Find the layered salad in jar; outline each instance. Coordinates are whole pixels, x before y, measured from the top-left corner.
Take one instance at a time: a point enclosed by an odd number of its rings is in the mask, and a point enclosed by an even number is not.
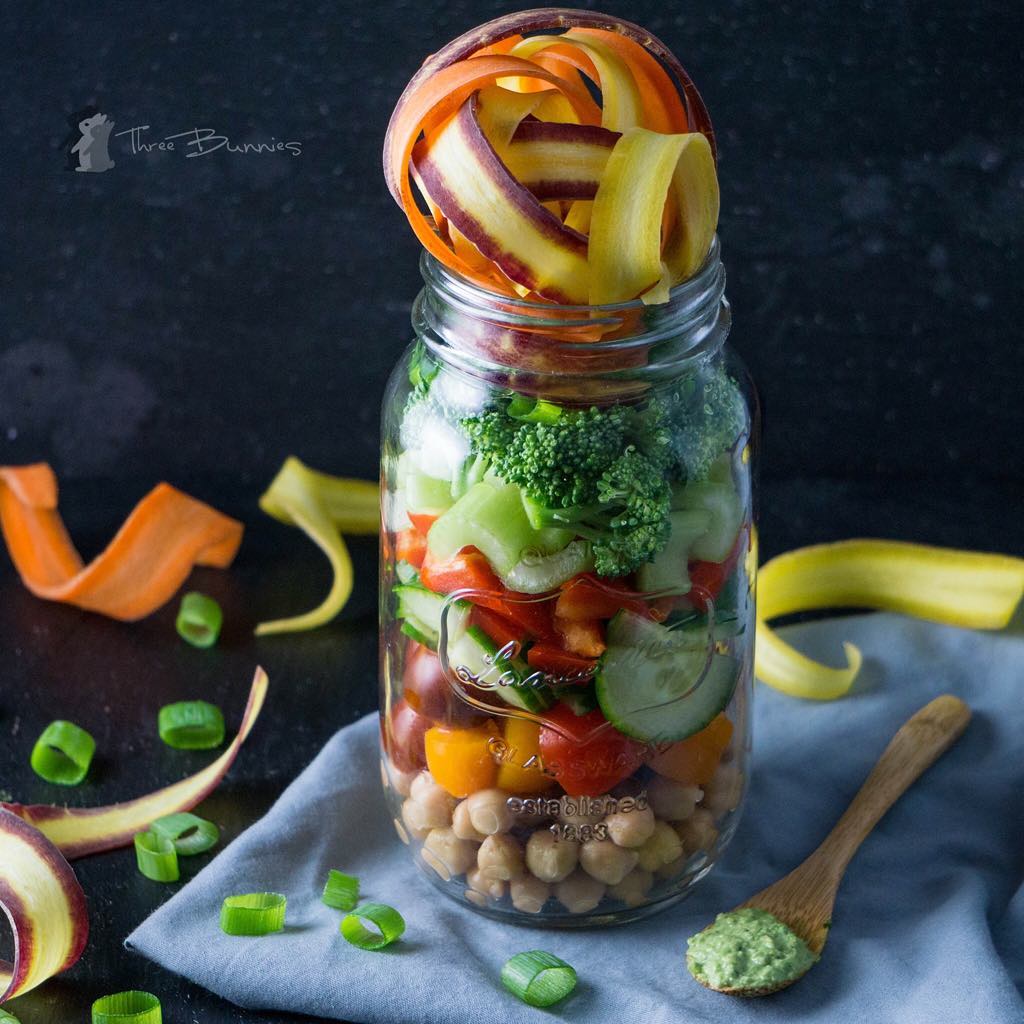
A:
[[[608,393],[539,384],[537,375],[467,373],[421,335],[392,379],[383,450],[382,729],[384,780],[399,837],[414,849],[419,867],[447,893],[495,915],[573,924],[624,919],[677,898],[709,867],[731,833],[744,789],[753,644],[750,411],[743,390],[718,348],[649,385]],[[710,133],[683,82],[673,106],[644,49],[657,43],[627,24],[584,12],[542,11],[493,22],[432,57],[400,102],[388,141],[391,168],[406,158],[395,193],[404,202],[409,181],[418,182],[430,212],[431,254],[475,290],[553,309],[638,302],[633,332],[643,332],[644,306],[664,302],[703,266],[712,247],[718,200]],[[583,272],[555,246],[547,252],[516,219],[559,228],[584,244]],[[607,225],[627,223],[638,198],[635,229],[644,244],[616,248],[618,266],[608,271]],[[508,200],[507,224],[488,225],[514,171],[526,180]],[[558,81],[594,77],[602,105]],[[557,169],[571,156],[575,185]],[[644,247],[656,233],[656,268]],[[422,212],[405,207],[417,231]],[[554,25],[561,34],[529,34]]]

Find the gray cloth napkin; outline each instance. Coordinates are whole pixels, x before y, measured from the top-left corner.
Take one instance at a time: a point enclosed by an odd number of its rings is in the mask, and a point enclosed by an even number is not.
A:
[[[371,1024],[460,1024],[551,1020],[656,1024],[681,1021],[946,1022],[1021,1023],[1024,1011],[1024,637],[972,633],[885,614],[801,624],[785,634],[803,650],[826,661],[841,658],[841,640],[852,639],[866,654],[863,675],[848,698],[830,703],[801,702],[759,685],[756,696],[753,780],[740,830],[724,858],[688,900],[657,916],[620,928],[567,932],[499,924],[445,899],[419,877],[384,808],[379,778],[376,719],[372,715],[339,732],[271,809],[126,940],[129,947],[244,1007],[292,1011]],[[797,865],[829,830],[900,723],[942,691],[958,694],[976,711],[966,734],[896,805],[859,850],[842,885],[824,958],[798,986],[768,999],[741,1001],[704,990],[685,971],[686,936]],[[332,866],[360,877],[365,898],[395,905],[407,920],[406,936],[387,951],[365,953],[338,935],[339,914],[318,901],[327,872]],[[504,991],[498,979],[503,961],[518,950],[547,949],[573,964],[581,979],[574,995],[550,1011],[531,1009]],[[227,894],[266,889],[288,894],[287,927],[282,934],[256,939],[224,936],[217,925],[220,903]]]

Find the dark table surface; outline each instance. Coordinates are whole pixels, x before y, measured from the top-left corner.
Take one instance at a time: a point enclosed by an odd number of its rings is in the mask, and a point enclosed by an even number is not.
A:
[[[247,539],[231,572],[198,571],[191,583],[222,602],[227,626],[216,650],[194,651],[175,637],[172,605],[138,625],[123,625],[31,598],[0,552],[0,791],[22,801],[97,804],[128,797],[184,777],[208,762],[209,755],[172,752],[156,738],[155,713],[164,702],[201,696],[219,704],[236,726],[255,663],[272,677],[268,706],[228,778],[203,807],[230,840],[263,812],[334,731],[376,705],[375,545],[353,541],[358,588],[338,621],[311,635],[253,640],[252,623],[312,606],[327,583],[327,566],[301,535],[261,516],[255,501],[286,453],[342,475],[375,476],[378,405],[388,370],[408,336],[408,309],[417,286],[415,241],[384,189],[378,165],[383,126],[400,89],[427,50],[514,3],[282,3],[35,4],[14,0],[0,15],[11,49],[0,68],[7,146],[0,160],[0,465],[48,459],[60,474],[64,516],[84,555],[95,554],[154,481],[165,478],[247,522]],[[767,5],[748,0],[671,5],[639,0],[610,7],[650,27],[677,51],[700,85],[719,129],[723,199],[721,233],[735,320],[733,340],[758,379],[767,410],[761,508],[764,553],[861,534],[1024,553],[1019,261],[1024,221],[1024,102],[1019,86],[1021,11],[1001,1]],[[160,995],[169,1021],[256,1024],[282,1018],[244,1012],[122,950],[123,937],[173,890],[140,877],[128,850],[75,862],[90,905],[92,940],[80,964],[12,1005],[25,1024],[83,1022],[96,995],[136,986]],[[154,137],[207,124],[239,141],[298,139],[301,156],[133,154],[119,138],[111,172],[88,176],[67,171],[68,117],[92,103],[127,127],[149,124]],[[59,793],[31,773],[27,756],[42,727],[57,715],[82,723],[98,740],[96,764],[84,786]]]

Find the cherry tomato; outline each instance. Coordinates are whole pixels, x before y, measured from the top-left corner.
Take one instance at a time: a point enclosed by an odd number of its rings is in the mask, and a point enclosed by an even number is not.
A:
[[[419,770],[426,767],[425,743],[424,738],[427,731],[433,725],[429,719],[417,713],[405,700],[400,700],[392,709],[389,723],[382,720],[381,727],[384,748],[392,764],[401,771],[405,772]]]
[[[600,796],[636,771],[644,759],[645,747],[609,726],[599,709],[578,717],[567,704],[559,704],[545,714],[545,724],[541,726],[539,746],[545,771],[555,778],[569,796]],[[586,737],[603,724],[604,729],[591,739]]]
[[[444,673],[437,655],[429,649],[417,644],[412,646],[407,656],[403,678],[404,698],[410,707],[433,723],[449,725],[467,725],[483,719],[484,714],[465,702],[456,694]]]

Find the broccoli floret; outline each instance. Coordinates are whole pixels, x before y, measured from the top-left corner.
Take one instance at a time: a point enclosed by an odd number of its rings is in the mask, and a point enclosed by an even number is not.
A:
[[[735,382],[720,368],[709,374],[687,379],[670,391],[651,400],[643,414],[651,425],[649,435],[660,439],[667,435],[670,471],[678,479],[698,481],[706,478],[713,463],[725,452],[732,448],[747,426],[747,415],[744,400]]]
[[[614,460],[595,482],[597,502],[569,507],[552,507],[528,494],[525,500],[529,516],[535,526],[571,527],[582,537],[591,541],[596,570],[602,576],[624,576],[654,557],[668,540],[671,493],[668,481],[659,468],[633,446],[628,446],[625,452]]]
[[[512,419],[504,408],[492,410],[482,416],[465,420],[463,424],[474,450],[489,460],[491,470],[503,479],[518,485],[531,497],[553,508],[566,508],[595,502],[598,498],[598,482],[601,476],[624,451],[630,439],[630,413],[625,407],[607,409],[564,410],[553,422],[531,422]]]

